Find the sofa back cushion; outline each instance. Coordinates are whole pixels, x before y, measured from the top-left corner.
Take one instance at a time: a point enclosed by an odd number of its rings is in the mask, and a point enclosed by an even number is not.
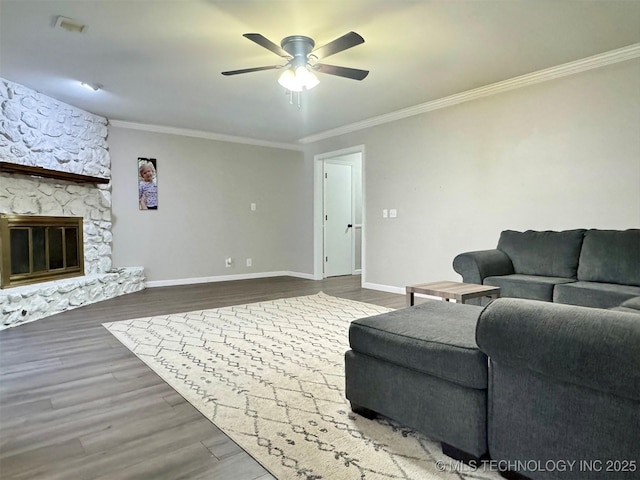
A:
[[[501,233],[497,248],[505,253],[510,257],[516,274],[549,276],[553,277],[576,278],[582,243],[585,230],[578,229],[558,232],[554,231],[530,231],[521,232],[506,230]]]
[[[588,230],[585,234],[578,271],[578,280],[605,283],[640,286],[640,229],[622,230]]]

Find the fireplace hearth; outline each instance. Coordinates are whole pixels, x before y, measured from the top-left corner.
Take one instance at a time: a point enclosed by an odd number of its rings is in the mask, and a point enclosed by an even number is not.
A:
[[[84,275],[83,230],[83,217],[69,217],[18,215],[0,215],[0,289],[71,277]]]

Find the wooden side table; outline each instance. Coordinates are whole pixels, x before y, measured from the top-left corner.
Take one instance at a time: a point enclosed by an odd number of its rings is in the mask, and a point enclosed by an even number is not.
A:
[[[465,303],[468,299],[478,298],[486,296],[495,299],[500,297],[500,288],[498,287],[449,281],[441,281],[429,283],[406,286],[406,292],[407,306],[414,306],[414,293],[441,297],[445,302],[454,299],[459,303]]]

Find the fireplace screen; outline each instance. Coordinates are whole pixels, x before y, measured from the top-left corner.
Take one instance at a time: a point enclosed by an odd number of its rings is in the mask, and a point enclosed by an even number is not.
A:
[[[83,228],[81,217],[60,217],[9,215],[0,215],[0,249],[2,257],[0,261],[1,280],[0,287],[4,288],[68,277],[84,275]]]

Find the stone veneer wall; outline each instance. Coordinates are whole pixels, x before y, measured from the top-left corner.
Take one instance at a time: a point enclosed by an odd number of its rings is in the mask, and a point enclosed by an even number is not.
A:
[[[0,173],[0,213],[8,213],[25,215],[72,216],[83,217],[84,253],[85,273],[102,273],[111,269],[111,196],[108,184],[104,185],[83,184],[37,177],[29,177],[16,174],[8,175]]]
[[[84,255],[86,276],[28,286],[0,290],[0,328],[37,319],[72,308],[144,288],[144,278],[141,268],[112,270],[111,255],[112,251],[111,184],[80,183],[14,174],[0,173],[0,213],[83,217]],[[0,78],[0,160],[18,164],[38,166],[61,171],[110,178],[110,159],[107,142],[107,119],[84,111],[51,98],[18,84]]]

